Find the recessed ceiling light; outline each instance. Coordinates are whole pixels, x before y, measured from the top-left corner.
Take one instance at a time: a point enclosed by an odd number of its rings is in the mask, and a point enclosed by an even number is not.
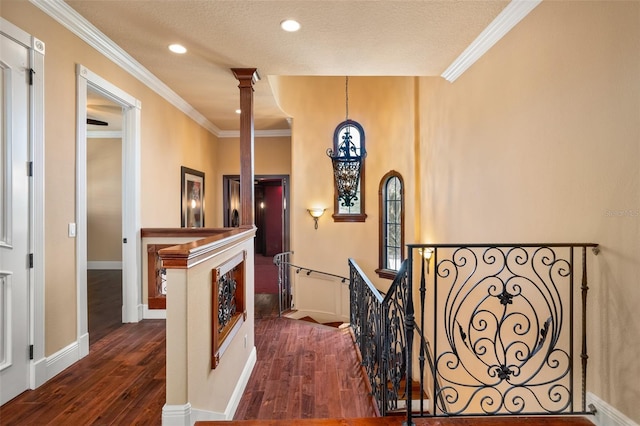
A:
[[[178,54],[183,54],[187,52],[187,49],[183,46],[179,44],[172,44],[168,47],[170,51],[171,51]]]
[[[283,30],[289,32],[294,32],[299,30],[301,26],[300,23],[294,20],[290,19],[282,21],[280,25]]]

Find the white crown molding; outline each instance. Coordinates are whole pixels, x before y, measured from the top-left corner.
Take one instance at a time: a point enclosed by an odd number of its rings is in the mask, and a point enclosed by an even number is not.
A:
[[[537,6],[541,3],[542,0],[512,0],[494,20],[483,31],[440,76],[452,83],[469,68],[505,35]]]
[[[254,137],[268,138],[275,137],[291,137],[291,129],[277,129],[275,130],[256,130],[254,133]],[[240,138],[240,131],[233,131],[220,131],[217,136],[220,138]]]
[[[102,54],[136,78],[195,121],[214,135],[219,136],[221,130],[211,122],[137,61],[84,18],[62,0],[28,0],[33,4]]]
[[[262,137],[266,138],[273,137],[290,137],[291,135],[291,130],[289,129],[278,129],[276,130],[259,130],[255,131],[255,137]]]

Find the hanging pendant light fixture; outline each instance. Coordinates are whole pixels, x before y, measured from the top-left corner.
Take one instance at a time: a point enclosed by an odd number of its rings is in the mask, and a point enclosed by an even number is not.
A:
[[[363,160],[366,156],[366,152],[363,147],[357,146],[353,142],[350,128],[355,126],[348,116],[348,75],[345,79],[345,91],[346,119],[342,128],[344,132],[341,137],[341,141],[338,146],[336,152],[331,147],[327,151],[327,155],[332,159],[333,172],[339,200],[344,207],[352,207],[357,199],[359,182]]]

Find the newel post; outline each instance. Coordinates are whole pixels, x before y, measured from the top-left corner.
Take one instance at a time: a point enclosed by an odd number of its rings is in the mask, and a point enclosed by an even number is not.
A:
[[[587,318],[586,314],[587,308],[587,293],[589,289],[587,275],[587,266],[586,247],[582,246],[582,280],[581,285],[582,307],[582,312],[581,333],[582,331],[581,354],[582,380],[581,394],[582,398],[582,411],[586,411],[586,376],[588,355],[587,352]]]
[[[254,128],[253,105],[253,85],[260,79],[256,68],[232,68],[231,70],[236,78],[239,82],[240,96],[240,205],[240,226],[254,226]]]

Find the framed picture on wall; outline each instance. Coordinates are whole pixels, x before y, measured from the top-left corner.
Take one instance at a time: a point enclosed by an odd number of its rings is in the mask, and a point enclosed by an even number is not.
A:
[[[204,173],[199,171],[182,166],[181,169],[181,227],[194,228],[204,227],[205,223],[204,218]]]

